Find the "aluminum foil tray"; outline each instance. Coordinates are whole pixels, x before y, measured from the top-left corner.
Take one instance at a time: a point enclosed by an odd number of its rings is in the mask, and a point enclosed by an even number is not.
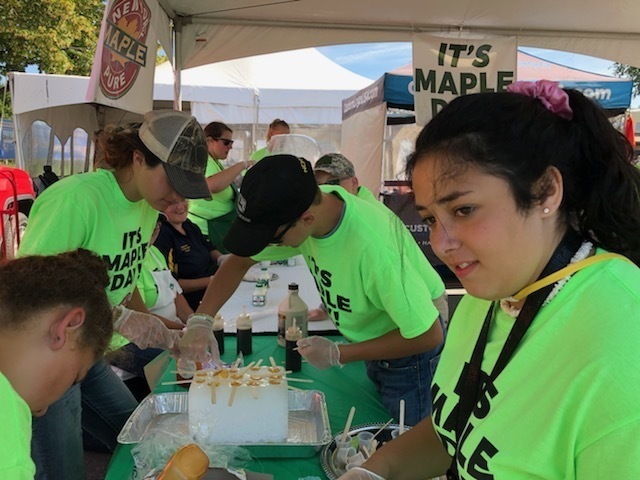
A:
[[[322,449],[320,456],[322,469],[329,480],[336,480],[346,472],[336,467],[334,455],[336,450],[336,444],[333,437]],[[358,447],[353,442],[357,442],[356,438],[357,434],[363,431],[369,431],[375,434],[385,425],[381,423],[379,424],[368,424],[352,427],[348,432],[354,439],[351,446]],[[397,424],[389,424],[382,429],[375,438],[380,442],[380,446],[385,443],[391,440],[391,432],[400,426]],[[334,436],[337,437],[343,433],[340,432]]]
[[[297,391],[289,391],[289,429],[288,438],[285,443],[250,443],[243,445],[254,456],[260,458],[298,458],[314,456],[323,446],[331,442],[332,438],[325,398],[322,392],[314,390]],[[122,444],[133,444],[140,443],[157,430],[161,430],[168,424],[172,430],[184,428],[185,434],[189,433],[188,414],[188,392],[171,392],[149,395],[143,400],[129,418],[118,437],[118,442]]]

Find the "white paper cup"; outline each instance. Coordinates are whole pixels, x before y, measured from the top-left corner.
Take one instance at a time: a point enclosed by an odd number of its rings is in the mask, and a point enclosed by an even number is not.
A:
[[[399,428],[398,428],[391,430],[391,435],[392,439],[393,439],[397,438],[400,434],[400,432]]]
[[[354,455],[348,457],[347,460],[347,466],[352,465],[352,467],[357,466],[359,466],[363,464],[365,460],[364,455],[360,452],[359,452]]]

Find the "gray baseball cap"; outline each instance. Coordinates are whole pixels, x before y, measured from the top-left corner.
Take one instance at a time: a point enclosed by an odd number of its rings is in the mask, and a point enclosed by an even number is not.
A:
[[[315,172],[320,171],[325,172],[341,180],[343,179],[350,178],[355,176],[355,170],[353,165],[346,157],[339,153],[331,153],[325,155],[318,159],[314,167]]]
[[[200,125],[194,117],[183,112],[174,110],[161,110],[146,113],[144,121],[139,130],[139,137],[146,147],[163,162],[163,166],[171,185],[178,194],[185,198],[200,198],[211,199],[211,194],[205,176],[208,155],[205,135]]]

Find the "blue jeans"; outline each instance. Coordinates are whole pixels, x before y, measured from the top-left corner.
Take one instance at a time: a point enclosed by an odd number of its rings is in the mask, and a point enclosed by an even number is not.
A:
[[[413,426],[430,414],[432,409],[431,384],[440,356],[442,344],[432,350],[423,353],[397,359],[385,360],[365,361],[367,374],[376,387],[381,397],[381,401],[396,421],[399,422],[400,399],[405,399],[405,425]],[[444,333],[444,326],[441,318],[440,322]]]
[[[113,452],[117,444],[117,436],[128,418],[136,407],[137,402],[129,390],[104,360],[100,360],[89,371],[82,383],[69,389],[60,400],[51,405],[45,415],[33,418],[32,457],[36,466],[36,480],[81,480],[85,479],[82,429],[85,429]]]

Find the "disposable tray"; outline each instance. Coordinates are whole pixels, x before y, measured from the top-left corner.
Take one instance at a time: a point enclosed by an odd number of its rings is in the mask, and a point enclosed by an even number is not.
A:
[[[343,433],[339,431],[322,449],[320,456],[322,469],[329,480],[337,480],[345,471],[338,469],[335,463],[335,456],[336,446],[335,439]],[[385,427],[378,434],[376,438],[380,443],[380,446],[391,440],[391,432],[400,426],[397,424],[390,424],[385,426],[382,424],[366,424],[353,427],[348,432],[354,439],[351,446],[357,447],[357,442],[356,437],[358,433],[365,431],[369,431],[375,434],[384,426]]]
[[[314,390],[297,391],[289,391],[289,430],[287,442],[281,443],[249,443],[242,445],[254,456],[260,458],[300,458],[313,456],[325,445],[332,441],[332,437],[324,393]],[[188,416],[188,392],[169,392],[171,393],[153,394],[147,396],[130,416],[118,437],[118,442],[122,444],[134,444],[142,442],[148,436],[163,430],[165,425],[170,425],[171,429],[184,429],[185,434],[189,431]]]

